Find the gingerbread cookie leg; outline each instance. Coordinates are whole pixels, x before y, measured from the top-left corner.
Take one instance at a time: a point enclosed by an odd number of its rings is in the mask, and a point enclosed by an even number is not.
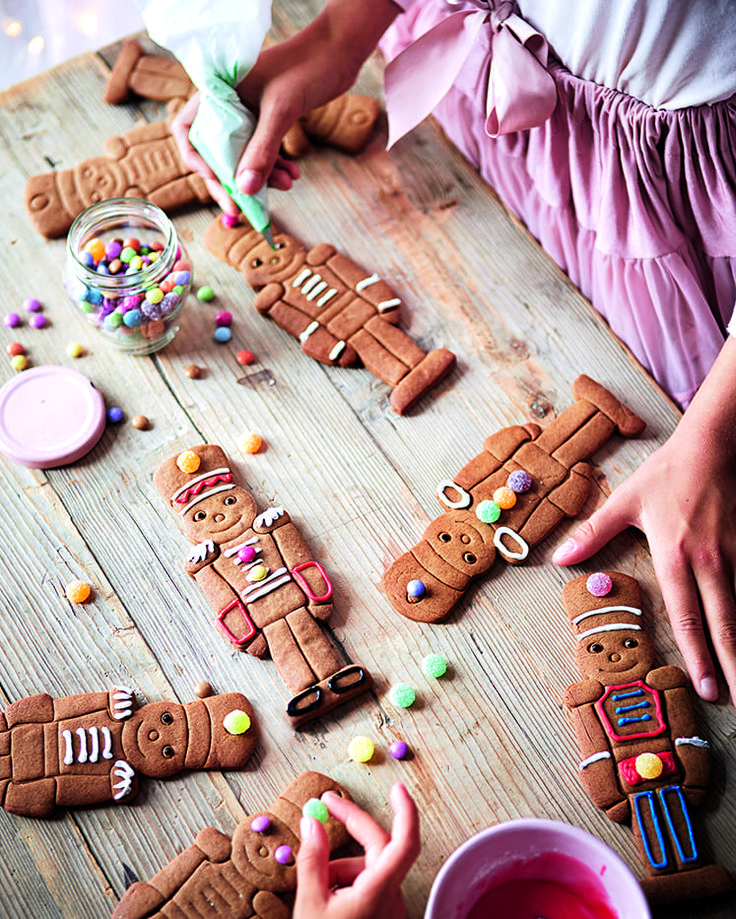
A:
[[[104,95],[104,101],[109,104],[121,104],[129,101],[131,93],[155,101],[168,102],[176,98],[187,99],[194,94],[196,88],[189,78],[184,68],[179,62],[158,56],[147,55],[141,45],[134,40],[126,40],[111,72]]]

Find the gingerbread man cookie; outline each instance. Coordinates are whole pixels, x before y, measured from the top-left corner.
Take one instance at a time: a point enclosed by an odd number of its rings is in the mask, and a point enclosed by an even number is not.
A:
[[[347,367],[361,363],[393,388],[390,401],[393,409],[400,414],[405,412],[454,369],[456,356],[444,347],[426,353],[398,328],[400,300],[391,288],[375,274],[370,274],[328,244],[321,244],[308,251],[301,242],[283,233],[275,233],[273,248],[245,222],[232,228],[216,218],[205,233],[205,245],[220,259],[238,269],[256,293],[255,307],[299,341],[304,352],[320,362]]]
[[[171,134],[169,120],[144,125],[105,141],[104,156],[84,160],[74,168],[33,176],[26,181],[25,202],[33,227],[46,238],[62,236],[68,231],[75,218],[87,207],[98,201],[118,197],[134,197],[146,199],[168,212],[193,202],[206,203],[211,201],[204,180],[184,165],[176,142]]]
[[[288,919],[293,911],[283,896],[296,888],[295,859],[299,844],[299,825],[304,805],[329,790],[350,800],[348,792],[336,782],[317,772],[305,772],[284,790],[270,809],[240,821],[231,838],[210,826],[197,835],[194,844],[178,856],[148,882],[136,882],[126,892],[113,913],[112,919],[200,919],[206,915],[222,919]],[[330,816],[325,824],[331,852],[345,845],[350,838],[344,825]]]
[[[225,453],[220,446],[201,444],[163,461],[153,477],[156,487],[177,514],[182,528],[194,545],[185,562],[186,571],[193,577],[216,613],[218,627],[234,646],[261,658],[268,650],[281,676],[293,696],[285,709],[294,727],[322,715],[371,687],[373,681],[366,668],[353,664],[347,665],[320,625],[331,613],[332,584],[322,566],[312,559],[309,548],[283,507],[271,507],[259,513],[253,494],[237,483]]]
[[[112,801],[126,803],[136,795],[139,774],[159,778],[167,777],[186,769],[241,769],[249,759],[258,738],[253,709],[246,697],[239,693],[221,694],[188,703],[154,702],[138,708],[132,689],[117,686],[110,692],[82,694],[55,699],[44,692],[12,703],[0,715],[0,802],[8,812],[35,817],[49,816],[56,807],[88,806]]]
[[[324,145],[348,154],[356,154],[365,148],[371,136],[381,110],[380,102],[373,97],[346,92],[303,117],[287,132],[282,143],[284,153],[295,158],[304,155],[310,147],[310,142]],[[125,41],[109,77],[104,96],[106,103],[113,104],[128,102],[132,94],[156,101],[169,103],[177,99],[186,100],[197,91],[180,62],[171,59],[147,54],[139,43],[132,39]]]
[[[631,822],[647,878],[641,882],[647,896],[654,904],[693,899],[730,890],[733,883],[723,867],[709,863],[695,839],[690,812],[705,796],[712,758],[709,745],[700,735],[684,671],[674,666],[654,666],[655,650],[644,626],[639,585],[635,579],[619,572],[600,572],[575,579],[564,586],[562,599],[576,639],[575,660],[584,680],[568,687],[563,698],[573,722],[582,760],[579,765],[580,778],[593,803],[617,823]]]
[[[586,461],[617,431],[627,438],[641,433],[645,423],[617,400],[607,389],[583,374],[572,384],[576,403],[553,420],[544,430],[532,423],[508,427],[485,439],[483,451],[469,462],[458,474],[439,483],[437,495],[440,504],[448,510],[428,526],[421,541],[391,564],[382,581],[390,603],[407,619],[435,623],[447,616],[473,580],[488,571],[499,553],[511,564],[524,562],[531,548],[539,543],[566,517],[572,517],[581,511],[589,494],[592,469]]]

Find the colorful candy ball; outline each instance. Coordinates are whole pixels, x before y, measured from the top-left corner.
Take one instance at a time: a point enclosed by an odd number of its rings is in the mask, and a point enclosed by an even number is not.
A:
[[[216,328],[213,337],[216,342],[222,344],[226,343],[232,339],[232,333],[229,327],[222,325]]]
[[[255,454],[259,452],[263,443],[262,438],[257,433],[249,432],[244,435],[241,439],[240,447],[244,453],[251,454]]]
[[[427,677],[436,679],[442,677],[447,672],[447,661],[441,654],[433,653],[424,657],[421,666],[423,672]]]
[[[123,417],[123,413],[122,409],[116,406],[108,408],[106,415],[108,422],[113,423],[119,423]]]
[[[290,864],[293,860],[293,855],[292,848],[287,845],[281,845],[275,850],[274,857],[277,863],[284,865]]]
[[[6,352],[9,356],[13,357],[24,353],[24,347],[21,343],[17,342],[11,342],[6,345]]]
[[[12,357],[11,364],[12,368],[16,371],[21,371],[26,369],[28,365],[28,361],[27,357],[23,354],[19,354]]]
[[[215,290],[210,286],[206,285],[198,288],[196,295],[199,300],[206,302],[212,301],[215,297]]]
[[[250,829],[257,834],[265,833],[270,827],[271,822],[269,817],[265,815],[258,815],[251,820]]]
[[[513,489],[506,487],[500,487],[493,492],[493,501],[503,510],[510,509],[514,507],[517,501],[517,496]]]
[[[408,708],[412,706],[416,699],[416,694],[414,689],[408,683],[400,683],[393,685],[389,691],[389,700],[396,706],[402,708]]]
[[[66,352],[68,356],[74,358],[78,358],[82,356],[84,352],[84,348],[81,344],[76,342],[73,342],[66,346]]]
[[[395,759],[401,760],[407,757],[409,750],[408,746],[404,740],[394,740],[389,746],[389,754]]]
[[[495,501],[489,500],[483,500],[476,506],[476,515],[482,522],[490,524],[498,521],[501,515],[501,508]]]
[[[348,745],[348,755],[352,760],[363,763],[369,762],[374,755],[375,749],[373,742],[369,737],[360,735],[353,738]]]
[[[65,592],[67,599],[74,603],[83,603],[91,596],[91,588],[89,584],[81,580],[75,580],[66,585]]]
[[[326,804],[317,798],[310,798],[304,805],[302,809],[303,816],[311,817],[318,820],[324,824],[328,821],[330,815]]]
[[[176,463],[177,467],[183,472],[189,474],[196,472],[199,468],[201,461],[199,456],[195,451],[187,450],[181,453],[177,456]]]
[[[241,735],[247,733],[251,726],[251,720],[247,713],[239,709],[228,712],[223,721],[223,727],[230,735]]]
[[[407,585],[407,599],[411,602],[415,602],[423,598],[426,593],[426,588],[424,583],[418,579],[411,579]]]
[[[613,584],[609,575],[604,572],[597,572],[590,575],[586,581],[586,588],[591,595],[597,597],[603,597],[608,595],[612,588]]]
[[[516,493],[523,493],[527,491],[531,488],[532,482],[531,476],[524,470],[516,470],[509,474],[507,482],[507,486]]]
[[[5,315],[4,322],[5,326],[9,328],[13,328],[18,326],[21,322],[21,318],[17,312],[11,312]]]
[[[236,356],[236,361],[242,365],[248,365],[254,362],[255,356],[252,351],[245,349],[238,352]]]

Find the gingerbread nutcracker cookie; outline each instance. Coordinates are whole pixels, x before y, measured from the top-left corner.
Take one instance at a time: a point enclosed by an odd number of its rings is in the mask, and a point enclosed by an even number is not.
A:
[[[324,363],[346,367],[361,363],[392,388],[391,405],[398,414],[406,412],[427,392],[452,371],[456,362],[455,355],[443,347],[426,353],[398,328],[400,300],[391,288],[375,274],[369,274],[352,260],[342,255],[331,245],[324,243],[309,250],[298,240],[281,232],[274,235],[274,249],[245,222],[233,227],[216,218],[205,233],[205,242],[211,252],[240,271],[257,294],[254,305],[260,314],[268,316],[300,342],[302,350],[308,355]]]
[[[169,120],[140,126],[122,135],[109,138],[104,145],[104,156],[86,159],[73,168],[34,176],[28,179],[25,188],[25,202],[32,224],[46,238],[62,236],[69,230],[73,221],[85,208],[98,201],[118,197],[134,197],[146,199],[168,212],[194,202],[211,202],[204,180],[184,165],[176,142],[171,134]]]
[[[159,778],[167,777],[186,769],[241,769],[250,757],[258,738],[253,710],[247,698],[239,693],[222,694],[188,703],[154,702],[138,708],[132,689],[117,686],[110,692],[82,694],[55,699],[44,692],[12,703],[0,715],[0,802],[8,812],[35,817],[49,816],[56,807],[88,806],[108,802],[129,802],[136,794],[139,774]]]
[[[440,504],[448,510],[427,527],[422,540],[391,565],[383,577],[384,589],[394,608],[408,619],[433,623],[445,619],[473,579],[489,571],[498,553],[511,564],[523,562],[531,550],[566,517],[575,516],[582,509],[589,494],[592,469],[586,461],[617,431],[627,438],[641,433],[645,423],[617,400],[607,389],[583,374],[573,384],[574,405],[564,411],[543,430],[533,423],[505,428],[485,439],[483,451],[469,462],[457,475],[440,483],[437,493]]]
[[[270,809],[240,821],[231,838],[212,827],[202,830],[196,837],[194,844],[178,856],[148,882],[135,882],[126,892],[113,913],[112,919],[201,919],[215,916],[222,919],[288,919],[293,913],[286,898],[296,887],[295,858],[299,844],[299,823],[305,806],[329,790],[349,800],[349,793],[336,782],[316,771],[302,774],[285,789]],[[345,845],[350,838],[344,825],[328,816],[325,825],[331,852]]]
[[[293,695],[285,709],[294,727],[319,716],[371,688],[372,678],[364,667],[346,663],[320,625],[331,613],[332,584],[322,566],[312,559],[308,546],[283,507],[271,507],[259,513],[255,499],[245,487],[239,485],[221,446],[201,444],[167,459],[154,474],[155,486],[177,514],[183,531],[195,545],[187,557],[184,568],[193,577],[216,613],[218,627],[235,647],[262,658],[268,650],[284,682]]]
[[[349,154],[357,154],[367,145],[381,110],[380,102],[373,97],[350,93],[346,93],[309,113],[298,121],[283,139],[283,150],[288,156],[299,157],[308,151],[311,142],[327,146]],[[132,94],[156,101],[169,103],[178,99],[186,100],[197,91],[183,67],[177,60],[146,54],[139,43],[132,39],[125,41],[108,80],[104,96],[106,102],[112,104],[128,102]]]
[[[733,883],[724,868],[709,862],[696,839],[690,811],[704,798],[710,770],[711,754],[708,742],[700,735],[685,673],[677,666],[655,666],[655,650],[644,626],[639,586],[635,579],[619,572],[600,572],[579,577],[564,586],[562,598],[576,641],[575,660],[584,680],[567,688],[564,699],[573,721],[582,760],[579,766],[581,780],[593,803],[619,824],[630,821],[647,877],[642,883],[647,897],[655,903],[692,899],[729,890]]]

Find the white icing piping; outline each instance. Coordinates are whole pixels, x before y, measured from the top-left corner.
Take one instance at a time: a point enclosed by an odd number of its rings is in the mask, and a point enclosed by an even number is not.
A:
[[[89,729],[89,733],[91,741],[91,750],[89,756],[89,762],[96,763],[99,757],[99,734],[97,726],[94,726]]]
[[[363,279],[356,284],[355,289],[359,292],[368,287],[380,281],[380,279],[378,275],[374,273],[374,274],[370,276]]]
[[[62,736],[65,742],[65,753],[63,761],[65,765],[71,765],[74,761],[72,739],[71,730],[62,730]]]
[[[529,555],[529,545],[519,534],[509,527],[502,526],[495,529],[493,540],[494,545],[504,557],[519,560],[523,560]],[[518,552],[512,552],[504,545],[501,539],[503,535],[509,536],[516,541],[520,548]]]
[[[346,347],[346,343],[341,340],[334,347],[330,352],[328,356],[330,360],[337,360],[344,351]]]
[[[117,790],[114,795],[114,800],[118,800],[127,795],[130,791],[133,777],[135,774],[134,770],[125,760],[117,760],[114,765],[113,770],[113,774],[120,778],[120,782],[112,784],[113,790]]]
[[[307,296],[314,286],[318,284],[322,281],[321,275],[314,273],[310,279],[305,282],[301,288],[301,291],[303,295]]]
[[[79,739],[79,752],[77,757],[77,761],[82,764],[87,762],[88,757],[87,748],[87,736],[86,731],[82,726],[75,731]]]
[[[611,753],[607,751],[603,751],[592,755],[583,760],[579,764],[579,770],[582,771],[588,766],[596,762],[611,758]]]
[[[306,342],[311,335],[319,328],[319,322],[315,320],[307,326],[305,330],[299,335],[299,341],[302,343]]]
[[[101,728],[104,744],[102,755],[104,759],[108,760],[112,758],[112,736],[110,730],[106,725]]]
[[[590,636],[598,633],[619,630],[633,630],[638,631],[642,630],[640,625],[628,623],[610,623],[589,629],[581,633],[576,636],[577,641],[581,641]]]
[[[241,596],[248,602],[252,602],[267,594],[286,583],[291,579],[291,575],[282,567],[271,574],[268,578],[250,585],[241,592]]]
[[[306,299],[310,302],[316,299],[328,286],[326,282],[322,281],[309,293]]]
[[[377,307],[380,314],[381,313],[386,312],[393,309],[401,304],[401,300],[397,298],[392,299],[380,302]]]
[[[591,616],[600,615],[616,612],[627,612],[637,616],[643,615],[641,609],[627,606],[609,606],[587,611],[580,614],[571,620],[572,624],[576,625],[581,621]]]
[[[295,279],[292,285],[295,288],[299,288],[304,281],[309,278],[312,273],[311,268],[305,267]]]
[[[470,494],[450,479],[446,479],[439,483],[437,487],[437,494],[438,500],[446,506],[453,509],[462,509],[470,506],[472,499]],[[445,493],[448,488],[454,489],[459,493],[460,497],[457,501],[451,501]]]
[[[201,481],[217,475],[226,475],[231,473],[230,469],[226,467],[222,467],[202,474],[194,478],[187,480],[186,484],[179,488],[174,494],[171,499],[172,502],[175,502],[178,496],[191,488]]]
[[[691,745],[706,749],[710,749],[710,742],[697,736],[691,737],[677,737],[674,742],[676,746],[683,745]]]

